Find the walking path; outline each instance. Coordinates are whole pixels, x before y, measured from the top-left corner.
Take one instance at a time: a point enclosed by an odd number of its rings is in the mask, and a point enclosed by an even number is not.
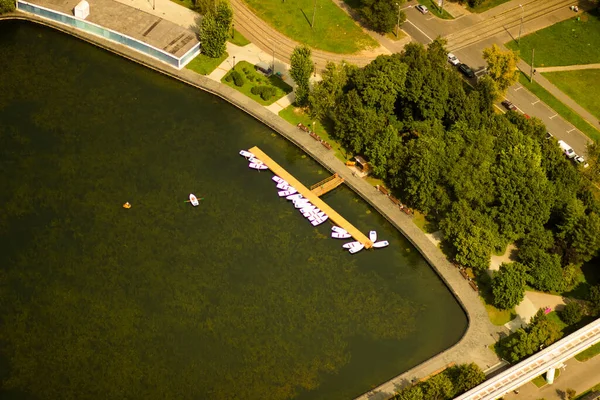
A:
[[[600,130],[600,121],[588,111],[582,107],[553,84],[541,74],[534,74],[534,81],[536,82],[568,107],[570,108],[595,128]],[[518,67],[521,71],[527,75],[529,75],[532,67],[523,60],[519,60]]]
[[[543,398],[547,400],[562,400],[566,398],[564,394],[567,388],[572,388],[579,394],[600,383],[600,377],[597,372],[600,371],[600,356],[597,356],[587,361],[581,363],[575,359],[571,359],[565,363],[565,368],[562,369],[560,375],[557,377],[552,385],[546,385],[541,388],[530,382],[519,388],[519,395],[512,392],[503,397],[507,400],[518,400],[539,399]]]
[[[541,73],[550,72],[568,71],[577,70],[600,69],[600,62],[595,64],[588,64],[570,65],[566,66],[544,67],[536,67],[536,71]]]

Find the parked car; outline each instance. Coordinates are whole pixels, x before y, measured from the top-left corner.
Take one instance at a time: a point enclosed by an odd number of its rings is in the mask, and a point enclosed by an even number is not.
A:
[[[516,111],[518,110],[516,106],[510,101],[506,99],[500,103],[508,110],[511,111]]]
[[[453,54],[452,53],[448,53],[447,58],[449,63],[450,63],[455,66],[459,65],[460,63],[459,59]]]
[[[475,76],[474,72],[473,71],[467,64],[461,63],[458,67],[459,71],[469,78],[474,78]]]
[[[561,140],[558,141],[559,146],[563,152],[563,154],[569,158],[570,159],[574,158],[576,155],[576,154],[572,148],[565,142]]]
[[[574,160],[578,165],[582,165],[583,168],[588,168],[589,166],[589,165],[585,160],[583,156],[576,156],[575,155]]]
[[[416,9],[422,13],[423,14],[427,14],[429,11],[427,7],[423,5],[420,4],[416,6]]]

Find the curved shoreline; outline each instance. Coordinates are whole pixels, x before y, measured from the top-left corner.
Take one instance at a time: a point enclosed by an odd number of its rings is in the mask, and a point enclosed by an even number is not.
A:
[[[397,388],[430,375],[451,363],[464,363],[475,362],[484,369],[497,363],[498,359],[487,347],[496,341],[494,336],[503,328],[493,326],[490,322],[486,311],[478,296],[444,255],[406,215],[386,197],[362,179],[355,177],[349,169],[329,151],[305,133],[236,90],[187,69],[177,70],[154,59],[132,50],[125,46],[53,21],[17,11],[17,12],[0,16],[0,20],[16,19],[29,21],[50,27],[80,39],[173,78],[219,97],[255,118],[299,147],[330,172],[336,172],[344,179],[346,184],[372,206],[406,237],[436,272],[456,299],[466,314],[468,323],[465,333],[457,343],[409,370],[381,384],[376,388],[358,397],[366,400],[374,393],[381,392],[392,396]]]

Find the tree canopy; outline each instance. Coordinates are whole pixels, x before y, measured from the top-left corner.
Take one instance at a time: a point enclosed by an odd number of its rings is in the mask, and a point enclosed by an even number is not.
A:
[[[11,0],[0,0],[0,15],[3,14],[15,11],[15,1]]]
[[[307,103],[309,94],[309,79],[314,70],[314,65],[311,56],[311,49],[305,45],[297,46],[293,51],[291,57],[290,75],[297,85],[296,90],[296,103],[299,105],[304,105]]]
[[[214,9],[210,8],[202,19],[200,27],[200,39],[203,53],[209,57],[214,58],[222,57],[226,50],[226,43],[230,32],[233,19],[233,13],[228,3],[224,2],[219,2]]]
[[[516,262],[514,263],[506,264],[502,264],[498,272],[493,275],[492,282],[492,287],[495,306],[502,309],[510,309],[523,301],[526,281],[526,266]]]
[[[509,87],[517,81],[518,73],[517,65],[519,58],[518,53],[511,50],[502,51],[498,45],[494,44],[490,47],[483,50],[483,57],[487,63],[487,70],[488,74],[496,85],[498,95],[503,95]]]

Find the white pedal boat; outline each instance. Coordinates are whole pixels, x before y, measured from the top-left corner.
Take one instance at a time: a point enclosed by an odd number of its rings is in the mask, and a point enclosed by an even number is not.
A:
[[[257,158],[253,156],[254,157],[251,157],[247,160],[250,162],[258,164],[263,164],[263,162]]]
[[[324,212],[320,212],[316,213],[312,212],[313,213],[307,213],[309,214],[304,216],[311,221],[312,221],[316,219],[325,219],[326,215]]]
[[[312,221],[311,220],[311,224],[314,226],[317,226],[321,224],[327,220],[327,217],[323,218],[325,219],[316,219]]]
[[[295,208],[300,209],[307,207],[311,205],[312,205],[309,200],[304,201],[300,200],[301,201],[296,201],[293,203]]]
[[[239,154],[248,159],[249,158],[253,158],[255,157],[254,154],[245,150],[240,150]]]
[[[318,208],[317,207],[313,205],[308,205],[305,207],[300,209],[300,212],[303,214],[314,210]]]
[[[272,180],[278,183],[281,183],[286,181],[284,180],[278,176],[276,175],[275,174],[272,178]]]
[[[303,216],[304,216],[307,218],[312,215],[316,215],[322,212],[321,210],[315,207],[314,209],[302,212]]]
[[[281,182],[276,185],[277,188],[281,190],[288,190],[290,186],[289,185],[287,182]]]
[[[387,247],[389,244],[389,242],[384,240],[384,241],[375,242],[373,245],[374,248],[380,248]]]
[[[303,199],[303,196],[301,194],[297,193],[297,194],[290,195],[286,197],[287,200],[291,200],[293,201]]]
[[[337,226],[334,226],[331,228],[333,232],[343,233],[347,233],[347,231]]]
[[[283,191],[279,191],[278,193],[279,197],[284,197],[297,193],[297,191],[293,188],[291,187],[287,190]]]
[[[357,246],[355,246],[349,249],[349,252],[352,254],[354,254],[360,251],[365,247],[363,246],[365,245],[361,244]]]
[[[249,167],[258,170],[265,170],[269,168],[266,166],[267,165],[254,163],[249,163]]]
[[[353,237],[348,233],[332,232],[331,235],[332,238],[345,239]]]
[[[376,242],[377,240],[377,232],[373,230],[369,232],[369,237],[371,241],[372,242]]]
[[[342,245],[343,248],[348,249],[352,248],[353,247],[361,245],[361,243],[357,241],[352,241],[354,242],[349,242]]]
[[[189,196],[189,200],[190,202],[194,207],[199,205],[199,202],[197,198],[194,194],[190,194]]]

